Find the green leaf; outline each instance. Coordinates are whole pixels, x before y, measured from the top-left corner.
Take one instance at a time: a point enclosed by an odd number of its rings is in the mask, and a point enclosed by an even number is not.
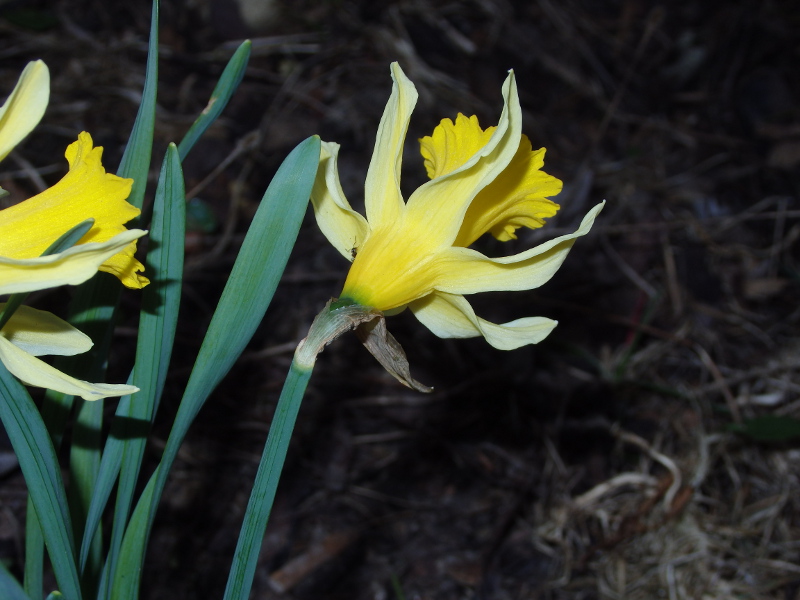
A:
[[[75,537],[84,546],[90,547],[92,560],[85,566],[81,566],[81,577],[83,593],[88,597],[96,596],[96,582],[102,566],[102,539],[99,530],[91,539],[81,539],[90,501],[100,464],[102,443],[102,430],[104,403],[96,401],[90,402],[77,398],[77,415],[74,422],[72,442],[70,448],[70,485],[68,491],[68,501]]]
[[[118,434],[114,424],[119,422],[115,419],[112,423],[110,434],[106,441],[103,451],[95,485],[88,509],[79,557],[79,567],[82,572],[85,568],[91,547],[89,542],[96,534],[109,497],[116,483],[122,461],[124,440],[122,435]],[[123,396],[120,400],[116,413],[117,416],[128,414],[130,410],[131,396]],[[127,382],[132,385],[132,373]]]
[[[758,442],[766,442],[779,443],[800,440],[800,420],[788,416],[770,415],[766,415],[745,420],[740,424],[732,424],[728,426],[729,431],[740,433]]]
[[[24,590],[19,583],[7,569],[4,564],[0,561],[0,597],[4,600],[31,600],[30,596],[26,594]]]
[[[70,322],[92,338],[94,346],[90,352],[72,357],[63,357],[56,361],[57,368],[87,380],[103,380],[121,289],[120,283],[114,278],[99,276],[78,287],[70,307]],[[153,5],[148,56],[142,101],[117,174],[123,177],[132,177],[134,181],[128,201],[141,209],[149,169],[155,119],[155,104],[157,83],[158,37],[158,1],[154,0]],[[71,490],[73,516],[78,532],[83,532],[101,459],[99,437],[104,401],[97,401],[96,405],[80,410],[70,465],[76,485]],[[97,550],[83,567],[85,589],[92,590],[96,587],[101,568],[101,558]],[[47,409],[60,395],[48,391],[43,409]],[[60,437],[63,422],[54,427],[47,424],[54,438]]]
[[[145,80],[142,99],[133,128],[117,172],[120,177],[130,178],[134,180],[128,202],[141,209],[143,202],[151,158],[155,121],[156,99],[158,72],[158,34],[159,4],[158,0],[153,0]]]
[[[42,531],[58,584],[70,600],[80,600],[81,592],[75,558],[75,551],[66,497],[55,450],[41,416],[26,389],[0,363],[0,417],[19,461],[33,505],[40,522]]]
[[[147,435],[157,410],[165,383],[174,341],[180,302],[183,272],[185,225],[185,197],[183,176],[177,146],[170,144],[163,163],[156,194],[150,234],[152,248],[147,258],[154,281],[144,290],[143,307],[140,317],[139,332],[133,382],[140,390],[131,402],[127,402],[128,411],[117,416],[112,426],[114,435],[122,438],[122,458],[112,534],[107,562],[108,574],[106,581],[109,586],[113,579],[146,445]]]
[[[119,299],[120,283],[108,277],[99,276],[78,287],[70,307],[71,321],[91,337],[96,344],[91,352],[75,357],[60,358],[56,362],[56,367],[62,370],[87,379],[100,379],[104,371],[113,325],[113,317]],[[146,78],[142,102],[118,172],[121,176],[135,178],[129,202],[141,208],[149,167],[155,119],[155,101],[157,81],[157,34],[158,2],[154,0]],[[48,390],[43,401],[41,416],[56,447],[60,445],[62,436],[73,401],[72,397]],[[26,548],[26,590],[41,589],[41,544],[37,543],[38,538],[36,518],[26,520],[26,539],[31,543]],[[96,456],[89,454],[88,460],[95,464]],[[72,600],[73,595],[67,595]]]
[[[90,218],[78,224],[62,235],[43,252],[42,256],[47,256],[59,253],[73,247],[94,225],[96,219]]]
[[[208,104],[186,134],[178,147],[181,161],[184,160],[197,141],[211,124],[218,118],[242,80],[248,63],[251,50],[251,42],[247,39],[239,47],[229,61],[211,95]]]
[[[141,572],[146,543],[158,503],[170,469],[190,425],[209,395],[230,369],[250,340],[270,303],[295,241],[305,212],[318,165],[320,146],[319,138],[315,136],[299,144],[284,161],[267,190],[251,224],[204,339],[180,405],[158,469],[149,482],[147,492],[140,498],[126,533],[111,596],[115,600],[136,600],[138,596],[138,578],[121,574]]]
[[[24,588],[27,594],[34,598],[40,598],[43,590],[44,540],[36,513],[29,494],[27,499],[25,523],[26,528],[25,545],[24,584]]]

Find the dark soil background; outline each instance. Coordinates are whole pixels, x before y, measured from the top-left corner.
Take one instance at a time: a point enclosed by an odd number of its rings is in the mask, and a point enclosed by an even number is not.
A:
[[[498,322],[536,314],[560,320],[545,343],[511,352],[496,351],[482,340],[439,340],[406,313],[387,321],[409,356],[414,377],[436,388],[431,396],[408,391],[386,374],[351,334],[322,353],[305,399],[257,572],[253,599],[656,599],[800,598],[800,451],[796,427],[800,411],[800,248],[800,6],[792,0],[679,2],[548,0],[257,1],[196,0],[162,5],[159,104],[154,165],[204,107],[218,76],[240,39],[253,39],[253,54],[244,81],[227,110],[185,163],[188,196],[198,216],[187,239],[188,270],[172,372],[150,449],[153,464],[163,446],[180,394],[251,215],[276,168],[294,145],[313,133],[342,145],[340,168],[346,194],[358,206],[378,121],[390,92],[389,62],[398,60],[421,93],[408,136],[403,185],[407,194],[426,179],[416,142],[444,117],[477,113],[483,127],[498,122],[502,82],[511,67],[517,75],[527,136],[547,150],[545,170],[565,181],[559,216],[513,243],[478,241],[488,254],[510,254],[575,227],[587,210],[604,198],[608,203],[589,236],[579,239],[561,271],[540,290],[472,298],[480,316]],[[291,352],[327,299],[339,293],[348,265],[327,243],[309,213],[275,299],[248,350],[201,412],[173,472],[149,549],[143,599],[221,598],[247,498]],[[104,164],[115,171],[134,119],[143,83],[150,5],[144,2],[7,2],[0,7],[0,83],[7,94],[27,61],[42,57],[52,72],[52,100],[42,124],[0,167],[1,186],[23,198],[60,178],[67,166],[60,153],[84,129],[105,149]],[[0,551],[13,570],[21,566],[25,493],[20,473],[11,467],[0,482]],[[112,374],[128,373],[136,324],[131,316],[119,329]],[[122,308],[135,316],[138,296],[126,292]]]

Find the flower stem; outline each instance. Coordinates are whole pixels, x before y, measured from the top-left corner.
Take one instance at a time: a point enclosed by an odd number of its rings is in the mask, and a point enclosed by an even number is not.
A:
[[[300,366],[293,360],[279,399],[275,414],[273,418],[250,498],[247,506],[224,596],[224,600],[245,600],[249,597],[258,557],[294,426],[306,388],[314,366]]]

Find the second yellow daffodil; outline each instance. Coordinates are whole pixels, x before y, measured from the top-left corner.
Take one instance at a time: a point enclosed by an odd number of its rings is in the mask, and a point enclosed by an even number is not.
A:
[[[147,232],[138,229],[127,230],[124,224],[139,215],[139,210],[126,202],[133,181],[107,173],[101,164],[102,148],[95,148],[89,134],[84,132],[65,151],[70,170],[57,184],[34,197],[0,211],[0,294],[14,294],[84,282],[101,269],[113,273],[126,287],[141,288],[149,282],[140,273],[144,268],[134,257],[137,239]],[[19,307],[0,332],[0,359],[9,371],[25,383],[83,397],[88,400],[137,392],[134,386],[90,383],[70,377],[38,359],[39,355],[73,355],[88,351],[92,344],[88,337],[54,315],[26,307]],[[4,158],[35,126],[43,115],[49,96],[49,72],[43,62],[37,60],[27,66],[14,90],[0,110],[0,159]],[[75,246],[55,254],[42,256],[60,236],[91,217],[93,225]]]

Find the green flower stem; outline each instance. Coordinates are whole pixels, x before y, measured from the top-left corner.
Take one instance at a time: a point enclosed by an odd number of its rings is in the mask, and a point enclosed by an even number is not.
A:
[[[300,366],[293,360],[275,412],[246,511],[224,596],[224,600],[247,600],[249,595],[262,542],[288,449],[291,436],[305,391],[313,369],[313,363],[309,366]]]
[[[306,337],[298,345],[274,415],[246,511],[223,600],[248,600],[259,553],[299,409],[317,357],[328,344],[344,333],[376,317],[376,312],[348,300],[331,300],[315,318]]]

